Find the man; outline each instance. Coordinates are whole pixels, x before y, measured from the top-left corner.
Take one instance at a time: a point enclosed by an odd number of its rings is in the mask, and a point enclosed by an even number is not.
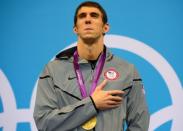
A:
[[[129,131],[148,131],[149,116],[144,96],[142,82],[133,65],[125,62],[114,56],[104,44],[104,35],[108,32],[109,28],[107,21],[107,16],[103,8],[98,3],[89,1],[80,4],[76,10],[75,14],[73,31],[77,34],[78,38],[77,46],[66,50],[58,54],[55,59],[48,64],[41,75],[38,83],[36,101],[34,113],[34,117],[38,130],[43,131],[83,131],[87,130],[94,131],[123,131],[125,123],[126,121],[127,129]]]

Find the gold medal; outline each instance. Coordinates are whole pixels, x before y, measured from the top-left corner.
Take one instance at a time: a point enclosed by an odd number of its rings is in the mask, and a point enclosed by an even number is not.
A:
[[[82,125],[82,128],[86,130],[90,130],[94,128],[96,126],[97,120],[96,116],[92,118],[88,121]]]

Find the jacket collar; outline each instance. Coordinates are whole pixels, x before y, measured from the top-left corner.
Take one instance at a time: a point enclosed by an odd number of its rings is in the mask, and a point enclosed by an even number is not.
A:
[[[70,61],[68,62],[73,62],[73,55],[75,51],[76,49],[77,51],[77,46],[73,46],[75,47],[72,47],[61,52],[57,54],[55,59],[66,60]],[[110,61],[113,57],[113,55],[110,51],[109,48],[107,48],[104,44],[106,51],[106,61]],[[88,60],[84,59],[80,59],[80,57],[78,63],[88,63]]]
[[[82,99],[81,94],[78,87],[76,86],[74,86],[71,89],[70,84],[72,83],[73,85],[76,83],[74,81],[71,81],[70,81],[68,85],[68,82],[69,81],[63,81],[65,82],[60,81],[60,79],[57,80],[57,85],[62,85],[62,84],[65,86],[60,86],[62,89],[63,90],[68,93],[71,94],[72,94],[73,97],[80,99]],[[73,56],[74,52],[77,48],[76,46],[71,48],[70,48],[61,52],[58,55],[57,54],[55,59],[60,60],[66,60],[71,63],[73,63]],[[106,62],[111,60],[113,57],[112,53],[110,52],[108,48],[104,47],[106,48]],[[73,70],[68,70],[66,74],[66,77],[70,77],[72,78],[76,76],[75,73],[76,72],[72,69]],[[87,63],[89,62],[85,59],[79,59],[78,63],[81,64]],[[74,82],[74,83],[73,83],[72,82]]]

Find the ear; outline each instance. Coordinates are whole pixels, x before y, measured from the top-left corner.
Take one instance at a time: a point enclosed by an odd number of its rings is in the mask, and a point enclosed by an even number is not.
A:
[[[78,34],[78,31],[76,26],[73,27],[73,32],[76,34]]]
[[[108,23],[106,23],[103,28],[103,33],[107,33],[109,31],[110,27]]]

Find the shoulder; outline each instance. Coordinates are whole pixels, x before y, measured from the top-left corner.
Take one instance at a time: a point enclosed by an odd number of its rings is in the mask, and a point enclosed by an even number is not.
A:
[[[73,59],[73,55],[74,51],[78,48],[74,47],[71,47],[71,48],[64,50],[58,53],[52,61],[48,62],[47,66],[49,67],[47,68],[59,69],[57,68],[61,68],[68,69],[63,67],[69,67],[67,66],[72,65]]]
[[[133,63],[131,63],[128,61],[118,56],[114,55],[113,56],[112,60],[111,58],[111,63],[122,70],[126,71],[124,72],[128,71],[126,72],[131,72],[132,73],[133,72],[135,67]]]
[[[111,67],[117,69],[120,73],[125,75],[132,79],[138,77],[138,73],[134,64],[129,62],[129,61],[116,55],[110,51],[108,49],[108,51],[111,55],[112,56],[111,59],[109,59],[108,63],[108,67]]]
[[[114,54],[110,49],[110,48],[107,47],[106,53],[107,53],[106,57],[107,61],[108,61],[113,64],[124,67],[130,67],[134,65],[132,64],[126,60]]]

